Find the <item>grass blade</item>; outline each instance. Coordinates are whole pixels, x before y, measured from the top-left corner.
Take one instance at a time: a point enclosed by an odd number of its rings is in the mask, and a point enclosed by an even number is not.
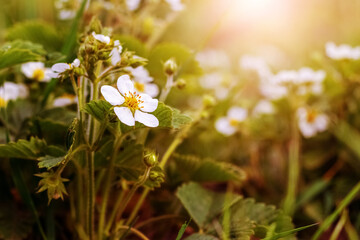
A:
[[[186,222],[186,220],[184,224],[183,223],[178,233],[176,240],[180,240],[185,232],[186,228],[187,228],[191,221],[191,218],[190,220]]]

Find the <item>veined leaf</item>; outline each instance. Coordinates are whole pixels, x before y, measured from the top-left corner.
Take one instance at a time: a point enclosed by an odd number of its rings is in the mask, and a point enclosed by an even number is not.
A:
[[[184,180],[199,181],[197,182],[208,181],[217,181],[219,182],[232,180],[237,181],[243,181],[246,177],[245,172],[238,167],[229,163],[216,161],[209,159],[202,159],[198,157],[190,155],[173,154],[177,167],[177,168],[184,178]]]
[[[173,128],[178,129],[182,128],[185,125],[189,124],[192,120],[192,118],[186,115],[181,113],[180,110],[176,109],[173,109],[173,113],[172,124]]]
[[[3,68],[9,67],[14,65],[31,61],[39,61],[43,59],[43,55],[45,55],[45,51],[41,45],[32,43],[28,41],[16,40],[17,41],[10,42],[3,45],[0,49],[0,69]]]
[[[216,215],[220,213],[225,206],[225,194],[221,193],[216,193],[205,189],[198,184],[193,182],[190,182],[179,187],[176,194],[190,215],[192,217],[199,227],[203,227],[213,219]],[[234,196],[231,202],[239,198],[238,196]]]
[[[55,157],[47,155],[43,157],[40,157],[39,160],[38,167],[41,168],[47,168],[47,170],[48,170],[59,165],[62,161],[63,162],[65,156],[57,157]]]
[[[14,158],[31,159],[35,160],[43,154],[47,147],[46,143],[44,140],[36,138],[37,137],[32,137],[29,141],[21,139],[19,141],[15,142],[11,142],[7,144],[1,144],[0,147],[0,157]]]

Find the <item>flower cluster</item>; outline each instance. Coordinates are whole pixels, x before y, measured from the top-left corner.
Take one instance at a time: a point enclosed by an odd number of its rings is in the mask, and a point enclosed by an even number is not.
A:
[[[247,109],[239,107],[233,107],[228,110],[228,111],[226,116],[218,119],[215,124],[215,128],[216,128],[218,132],[222,133],[224,135],[229,136],[235,133],[238,129],[239,124],[244,121],[245,121],[248,116],[248,112]]]
[[[336,46],[336,44],[332,42],[328,42],[325,46],[326,54],[329,58],[336,60],[341,60],[345,59],[356,60],[360,59],[360,46],[353,48],[351,46],[344,44],[342,44],[338,46]]]

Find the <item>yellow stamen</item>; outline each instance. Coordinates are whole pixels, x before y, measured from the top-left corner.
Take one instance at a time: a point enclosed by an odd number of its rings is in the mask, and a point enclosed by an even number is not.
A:
[[[134,83],[134,87],[140,92],[144,92],[145,88],[145,85],[143,83],[135,82]]]
[[[239,121],[235,119],[230,119],[229,121],[230,125],[234,127],[238,125],[239,123]]]
[[[306,121],[310,123],[313,123],[315,120],[317,116],[318,115],[316,111],[312,110],[310,110],[309,112],[308,110]]]
[[[0,97],[0,108],[5,107],[7,103],[8,102],[4,101],[6,100]]]
[[[124,99],[125,97],[125,102],[124,104],[133,112],[142,108],[144,107],[142,105],[141,107],[138,105],[142,103],[145,102],[141,100],[141,96],[135,92],[131,93],[129,90],[129,94],[125,94]]]
[[[32,78],[38,81],[42,80],[43,78],[44,80],[45,74],[45,73],[43,69],[35,69],[33,73],[33,77]]]

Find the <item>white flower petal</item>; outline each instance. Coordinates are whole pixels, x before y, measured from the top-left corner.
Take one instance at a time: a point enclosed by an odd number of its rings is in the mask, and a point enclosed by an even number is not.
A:
[[[317,130],[321,132],[321,131],[325,131],[327,129],[329,121],[328,117],[324,114],[319,114],[316,118],[314,123],[316,126]]]
[[[95,32],[92,32],[92,36],[97,40],[103,43],[108,44],[110,43],[110,38],[111,37],[107,36],[100,34],[95,34]]]
[[[129,126],[134,126],[135,124],[135,119],[130,109],[126,107],[115,107],[114,110],[115,114],[116,114],[120,121]]]
[[[228,110],[227,116],[229,119],[233,119],[239,121],[239,122],[243,121],[247,118],[248,114],[248,113],[247,109],[239,107],[233,107]]]
[[[44,69],[44,63],[40,62],[28,62],[21,65],[21,70],[26,77],[28,78],[32,78],[33,76],[34,71],[37,69]]]
[[[216,130],[224,135],[229,136],[235,133],[237,130],[236,128],[230,125],[228,118],[224,117],[223,117],[221,118],[220,118],[215,122],[215,126]]]
[[[136,110],[135,113],[135,120],[139,122],[144,124],[145,126],[152,127],[157,127],[159,125],[159,121],[158,120],[154,115],[142,112],[138,110]]]
[[[49,82],[51,80],[52,76],[54,73],[51,69],[47,68],[46,68],[44,72],[44,78],[39,81],[44,82]]]
[[[156,110],[158,105],[158,100],[156,99],[152,99],[149,95],[145,94],[140,94],[141,97],[140,100],[143,101],[143,102],[139,104],[139,106],[141,109],[141,111],[148,112],[152,112]]]
[[[156,97],[159,93],[159,87],[155,84],[150,83],[146,83],[145,85],[144,83],[144,93],[145,93],[152,97]]]
[[[70,69],[70,68],[69,64],[63,63],[57,63],[55,64],[51,67],[52,72],[53,71],[59,73],[61,73],[69,69]]]
[[[121,57],[119,52],[117,48],[113,48],[112,51],[111,51],[109,56],[111,57],[111,61],[112,65],[116,65],[121,61]]]
[[[118,89],[122,95],[129,94],[129,92],[133,93],[135,91],[134,89],[134,85],[132,81],[130,79],[129,75],[123,75],[119,77],[117,81],[117,85]]]
[[[308,124],[308,123],[304,121],[300,121],[299,124],[299,128],[302,134],[305,138],[309,138],[315,135],[316,135],[317,131],[315,126],[312,124]]]
[[[131,11],[135,11],[139,6],[141,0],[126,0],[126,5],[128,10]]]
[[[101,87],[101,90],[100,90],[106,101],[107,101],[112,105],[119,105],[123,104],[125,100],[121,95],[117,89],[111,86],[105,85]]]
[[[80,65],[80,60],[76,58],[71,65],[74,67],[79,67]]]

